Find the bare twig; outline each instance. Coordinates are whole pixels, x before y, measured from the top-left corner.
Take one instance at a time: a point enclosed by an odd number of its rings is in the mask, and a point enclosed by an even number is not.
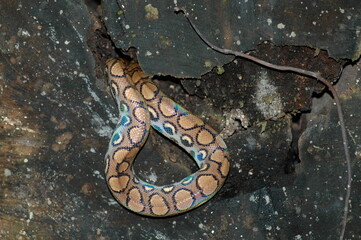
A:
[[[279,71],[292,72],[312,78],[316,79],[323,83],[331,92],[337,109],[340,125],[343,142],[344,150],[347,166],[347,183],[345,200],[344,207],[343,218],[341,222],[341,230],[339,239],[342,240],[344,237],[347,221],[350,195],[352,178],[351,177],[351,163],[349,151],[348,146],[345,123],[341,106],[339,98],[337,93],[333,85],[324,78],[318,73],[294,67],[288,66],[284,66],[273,64],[244,53],[218,47],[208,41],[190,19],[188,14],[185,8],[176,7],[175,10],[177,13],[182,12],[193,29],[203,42],[204,42],[212,49],[218,52],[228,55],[232,55],[246,59],[268,68],[277,70]]]

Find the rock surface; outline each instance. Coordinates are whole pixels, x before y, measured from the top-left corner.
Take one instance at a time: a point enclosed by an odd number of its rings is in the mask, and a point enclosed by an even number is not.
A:
[[[335,239],[339,235],[346,185],[346,168],[336,110],[331,99],[322,85],[304,77],[269,70],[230,56],[224,56],[207,49],[190,28],[183,16],[174,14],[172,3],[124,1],[67,1],[13,1],[5,0],[0,3],[0,50],[0,239],[22,239]],[[105,59],[121,51],[113,46],[125,49],[135,46],[139,52],[138,59],[147,73],[163,75],[156,83],[171,97],[202,118],[224,135],[231,153],[232,169],[226,184],[217,195],[206,204],[188,213],[165,219],[146,218],[127,211],[114,200],[105,183],[103,160],[117,115],[116,109],[107,87],[103,69]],[[345,114],[352,161],[353,179],[349,220],[346,231],[346,239],[361,239],[360,200],[360,129],[361,113],[358,108],[360,100],[361,65],[359,61],[350,66],[349,61],[359,58],[360,37],[356,33],[360,25],[359,1],[350,1],[328,5],[327,1],[313,4],[285,2],[276,6],[259,1],[244,1],[239,4],[232,1],[221,1],[216,4],[185,1],[186,6],[202,31],[219,45],[251,53],[269,61],[293,65],[321,72],[330,82],[336,82]],[[178,180],[196,170],[191,159],[177,147],[154,131],[136,160],[135,169],[143,179],[153,183],[163,184]],[[204,74],[201,79],[175,79],[180,76],[199,77]],[[300,116],[301,125],[295,120]],[[260,45],[264,41],[273,42]]]

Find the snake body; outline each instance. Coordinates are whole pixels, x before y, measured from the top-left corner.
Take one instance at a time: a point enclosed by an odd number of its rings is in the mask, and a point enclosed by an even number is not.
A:
[[[226,145],[221,137],[208,125],[163,94],[142,71],[138,63],[112,58],[107,61],[107,70],[109,83],[120,113],[120,119],[111,138],[105,159],[106,165],[105,171],[107,184],[114,197],[126,208],[139,214],[156,217],[170,216],[188,211],[208,201],[222,186],[229,172],[229,155]],[[147,138],[150,126],[175,142],[189,153],[197,163],[199,170],[187,177],[176,183],[163,186],[152,185],[140,179],[134,172],[132,166],[135,157]]]

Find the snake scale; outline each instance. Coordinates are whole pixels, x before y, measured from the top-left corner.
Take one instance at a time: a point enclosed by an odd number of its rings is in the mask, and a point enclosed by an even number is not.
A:
[[[222,186],[229,172],[229,155],[226,145],[221,137],[208,125],[163,94],[152,82],[150,78],[146,77],[137,63],[119,59],[111,58],[106,62],[109,82],[113,96],[118,106],[120,117],[110,141],[108,150],[105,157],[105,171],[107,184],[114,197],[126,208],[139,214],[155,217],[164,217],[186,212],[208,201]],[[178,182],[163,186],[152,185],[142,180],[134,173],[132,165],[136,155],[148,137],[150,126],[178,144],[192,156],[198,165],[199,170]]]

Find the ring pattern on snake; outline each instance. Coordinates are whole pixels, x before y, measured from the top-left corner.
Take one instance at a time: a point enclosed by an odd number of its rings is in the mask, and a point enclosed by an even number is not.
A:
[[[189,112],[162,93],[152,82],[150,78],[146,77],[137,63],[119,59],[112,58],[107,61],[107,72],[112,94],[116,101],[119,111],[119,121],[111,138],[105,159],[106,165],[105,171],[107,184],[114,197],[126,208],[139,214],[156,217],[170,216],[188,211],[204,203],[214,196],[224,183],[228,174],[230,165],[229,160],[229,155],[226,145],[221,137],[208,125],[199,118]],[[152,185],[142,180],[134,173],[132,165],[136,156],[148,137],[150,126],[175,142],[191,155],[197,163],[199,170],[178,182],[163,186]]]

